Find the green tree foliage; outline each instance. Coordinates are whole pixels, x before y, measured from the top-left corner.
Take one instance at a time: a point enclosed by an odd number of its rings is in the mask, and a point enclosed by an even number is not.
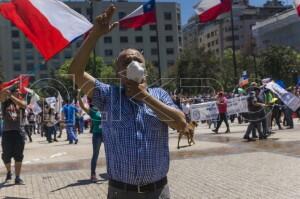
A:
[[[198,94],[203,92],[208,93],[213,92],[213,89],[221,89],[217,82],[219,78],[220,67],[220,63],[216,57],[212,52],[207,52],[202,48],[194,48],[190,49],[185,49],[182,53],[177,62],[177,83],[178,91],[180,90],[187,94]]]
[[[55,75],[56,79],[63,83],[66,87],[71,96],[72,99],[76,96],[76,89],[74,89],[74,82],[71,80],[69,72],[69,68],[72,61],[72,59],[70,59],[65,61],[65,62],[59,69],[56,73]],[[96,74],[94,77],[98,79],[102,79],[106,82],[110,81],[107,79],[111,78],[115,78],[116,76],[114,68],[105,64],[102,58],[97,56],[96,59]],[[93,72],[93,57],[90,57],[90,59],[86,68],[86,71],[90,74],[94,73]],[[63,97],[66,97],[65,93],[60,94],[65,96]]]
[[[300,53],[295,50],[289,47],[277,46],[272,46],[261,53],[260,56],[259,67],[261,76],[267,77],[271,77],[276,80],[280,79],[284,81],[287,85],[293,85],[295,82],[295,78],[297,71],[300,72]]]

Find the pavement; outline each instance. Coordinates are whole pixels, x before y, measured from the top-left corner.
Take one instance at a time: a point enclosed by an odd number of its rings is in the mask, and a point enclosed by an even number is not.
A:
[[[180,144],[183,148],[177,149],[177,132],[170,131],[170,149],[171,161],[168,179],[172,198],[179,199],[213,199],[224,198],[233,199],[238,198],[277,199],[295,199],[300,198],[300,146],[300,122],[295,119],[295,129],[279,131],[274,127],[275,134],[267,140],[252,142],[246,142],[241,139],[246,128],[246,124],[231,124],[231,133],[214,135],[208,127],[202,124],[196,129],[195,137],[196,145],[188,146],[185,137]],[[32,143],[26,143],[24,164],[22,177],[27,185],[3,184],[5,173],[4,165],[0,163],[0,180],[0,198],[32,198],[36,199],[49,198],[79,198],[106,198],[107,190],[107,183],[104,150],[102,145],[97,170],[100,179],[98,183],[90,183],[89,178],[90,158],[92,153],[91,144],[91,135],[87,132],[79,136],[80,140],[78,144],[69,145],[63,136],[57,143],[49,144],[38,135],[34,135]],[[219,131],[224,132],[225,128]]]

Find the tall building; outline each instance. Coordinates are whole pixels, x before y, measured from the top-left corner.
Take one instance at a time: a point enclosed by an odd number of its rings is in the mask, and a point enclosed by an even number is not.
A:
[[[207,23],[203,24],[198,22],[197,16],[190,18],[187,25],[184,26],[183,31],[183,38],[184,48],[188,48],[192,46],[203,47],[205,50],[215,52],[217,56],[222,57],[224,50],[228,48],[232,48],[232,37],[230,13],[221,15],[217,20]],[[233,3],[234,33],[235,45],[236,49],[243,51],[247,53],[251,50],[252,36],[252,31],[251,33],[252,26],[254,26],[256,22],[267,18],[277,13],[285,10],[291,7],[289,6],[285,6],[281,1],[275,0],[266,2],[263,7],[258,7],[250,6],[247,0],[234,0]]]
[[[126,30],[117,28],[110,33],[99,40],[96,49],[96,55],[103,57],[106,64],[112,64],[114,60],[121,50],[127,48],[135,48],[144,53],[146,59],[151,62],[156,66],[160,65],[163,77],[168,77],[168,67],[174,66],[178,55],[182,47],[181,20],[181,13],[179,4],[172,2],[157,2],[157,15],[158,21],[157,25],[147,25],[139,29],[130,29]],[[5,79],[10,79],[21,73],[26,74],[34,74],[36,79],[43,78],[49,76],[51,70],[55,70],[68,59],[72,58],[83,40],[83,38],[80,38],[66,49],[58,54],[45,64],[44,60],[22,33],[8,21],[0,16],[0,67],[2,66]],[[88,1],[70,1],[64,1],[72,8],[90,19],[91,12],[94,13],[94,18],[110,5],[112,1],[100,1],[94,2],[94,8],[92,12]],[[130,13],[144,2],[129,2],[125,0],[114,1],[117,10],[113,18],[114,21],[118,21],[121,18]],[[156,29],[159,37],[157,38]]]
[[[300,51],[300,19],[295,9],[291,9],[273,16],[261,22],[257,22],[253,29],[253,34],[255,38],[256,42],[256,47],[258,51],[263,50],[272,45],[289,46]]]

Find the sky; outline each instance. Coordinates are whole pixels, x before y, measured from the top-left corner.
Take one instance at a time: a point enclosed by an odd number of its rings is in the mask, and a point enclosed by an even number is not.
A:
[[[159,3],[159,1],[168,2],[173,2],[175,1],[181,4],[182,18],[182,22],[183,26],[187,22],[188,18],[195,14],[194,10],[193,12],[193,6],[200,0],[157,0]],[[252,5],[259,6],[263,5],[266,1],[267,0],[250,0],[250,4]],[[280,0],[282,1],[286,4],[290,4],[294,1],[292,0]],[[141,1],[139,0],[131,0],[134,1]],[[143,0],[144,2],[149,1],[147,0]]]

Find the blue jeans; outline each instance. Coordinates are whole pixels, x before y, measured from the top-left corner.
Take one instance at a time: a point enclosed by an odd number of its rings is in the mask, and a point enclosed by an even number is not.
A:
[[[96,175],[96,167],[99,154],[101,144],[103,141],[102,133],[94,133],[92,138],[93,148],[93,154],[91,162],[91,175]]]
[[[82,133],[84,132],[84,119],[85,118],[81,117],[79,119],[79,132]]]
[[[66,129],[69,142],[73,143],[71,142],[78,140],[77,136],[75,132],[75,128],[74,125],[67,124]]]

